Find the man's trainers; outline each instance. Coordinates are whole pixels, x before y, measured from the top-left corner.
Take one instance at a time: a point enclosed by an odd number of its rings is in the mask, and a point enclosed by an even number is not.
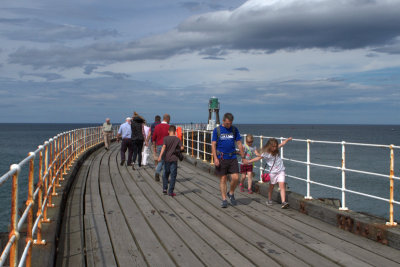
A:
[[[169,193],[168,195],[172,197],[176,196],[176,193]]]
[[[285,202],[283,202],[281,208],[283,209],[287,209],[289,207],[289,203]]]
[[[221,204],[221,208],[227,208],[228,207],[228,203],[227,200],[223,200]]]
[[[237,204],[236,200],[235,199],[234,195],[230,195],[228,191],[227,195],[230,200],[232,206],[236,206]]]
[[[163,194],[165,195],[169,194],[167,192],[167,190],[163,190]]]
[[[268,206],[272,206],[273,205],[273,201],[272,200],[268,200],[267,202],[266,200],[266,205]]]
[[[135,170],[135,163],[132,163],[131,167],[132,165],[132,170]]]
[[[155,176],[155,181],[159,182],[160,180],[160,179],[159,175],[160,177],[159,173],[156,173]]]
[[[122,160],[120,164],[120,166],[123,166],[125,162],[125,160]]]

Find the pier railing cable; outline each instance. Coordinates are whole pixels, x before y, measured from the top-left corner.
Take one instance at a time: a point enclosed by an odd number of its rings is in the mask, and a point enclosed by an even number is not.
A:
[[[341,205],[339,209],[344,211],[348,210],[346,203],[346,193],[352,194],[386,202],[389,204],[389,220],[385,225],[392,226],[398,225],[394,220],[394,205],[400,206],[400,200],[394,200],[394,180],[400,181],[400,176],[395,176],[394,167],[395,150],[400,151],[400,146],[393,145],[365,144],[363,143],[323,141],[306,139],[293,139],[292,142],[297,142],[304,143],[307,155],[306,161],[298,160],[284,157],[284,147],[279,148],[282,160],[306,166],[306,177],[300,177],[288,174],[285,176],[304,182],[306,187],[306,192],[305,199],[312,199],[311,188],[312,184],[340,191],[341,193]],[[346,167],[346,148],[350,146],[369,147],[388,149],[389,167],[388,174],[379,173],[349,168]],[[183,142],[186,154],[194,158],[208,162],[213,165],[214,161],[212,153],[211,144],[212,132],[204,130],[196,129],[191,125],[179,125],[183,130]],[[381,177],[389,180],[389,198],[382,197],[353,190],[346,188],[346,173],[355,173],[368,175],[377,177]],[[312,162],[310,157],[311,151],[311,145],[316,143],[337,145],[341,147],[341,166],[334,166]],[[327,169],[333,169],[341,171],[341,186],[335,186],[313,180],[310,171],[312,166]],[[286,138],[282,137],[254,136],[254,140],[258,140],[261,148],[266,140],[270,138],[275,138],[282,143]],[[263,159],[256,166],[259,171],[259,183],[262,183],[261,175],[264,170],[263,165]],[[243,140],[245,140],[247,134],[242,134]]]
[[[47,243],[42,237],[42,223],[49,223],[51,220],[47,215],[48,208],[54,207],[52,198],[57,195],[56,188],[60,187],[63,180],[69,169],[77,158],[85,151],[98,144],[104,142],[102,131],[102,127],[90,127],[63,132],[45,142],[41,145],[34,152],[30,152],[27,157],[17,164],[11,165],[10,169],[7,173],[0,177],[0,187],[12,177],[11,204],[11,219],[10,224],[9,239],[0,257],[0,267],[9,259],[9,266],[31,266],[32,249],[33,245],[43,245]],[[28,179],[28,185],[27,200],[22,215],[18,219],[18,207],[19,183],[20,179],[26,178],[20,176],[22,168],[27,166],[29,164]],[[26,241],[21,258],[18,261],[18,242],[22,229],[26,228]],[[37,204],[36,218],[34,221],[34,205]],[[115,137],[117,128],[113,128],[113,137]],[[35,159],[38,159],[38,167],[35,166]],[[39,181],[34,189],[34,180]]]

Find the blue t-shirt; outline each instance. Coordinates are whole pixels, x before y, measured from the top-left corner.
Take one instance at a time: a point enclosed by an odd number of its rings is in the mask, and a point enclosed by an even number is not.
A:
[[[221,125],[220,128],[220,137],[218,141],[216,140],[218,139],[217,128],[215,128],[213,132],[212,141],[217,141],[216,147],[217,151],[218,151],[224,154],[224,159],[232,159],[237,158],[235,153],[234,155],[229,156],[228,154],[236,152],[236,149],[235,142],[241,140],[241,136],[238,129],[236,127],[236,138],[235,140],[235,135],[233,131],[233,127],[232,127],[228,129]],[[218,158],[220,158],[220,155],[218,155]]]

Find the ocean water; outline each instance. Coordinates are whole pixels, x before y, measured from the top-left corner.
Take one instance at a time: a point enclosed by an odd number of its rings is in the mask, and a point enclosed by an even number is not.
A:
[[[400,126],[353,125],[255,125],[238,124],[237,126],[241,133],[250,133],[257,135],[280,137],[290,137],[302,139],[355,142],[377,144],[393,144],[400,145]],[[97,126],[93,124],[0,124],[0,176],[8,171],[11,164],[17,163],[27,156],[28,152],[36,150],[38,145],[61,132],[84,127]],[[389,150],[380,148],[351,147],[349,145],[346,149],[346,160],[347,168],[357,169],[385,174],[389,174]],[[346,188],[387,198],[389,194],[389,183],[388,179],[374,176],[346,173]],[[389,206],[386,202],[346,193],[347,207],[353,210],[372,214],[382,217],[388,217]],[[311,144],[311,162],[337,166],[341,166],[341,149],[340,145]],[[0,187],[0,231],[6,231],[10,218],[10,211],[11,179]],[[341,187],[341,172],[337,170],[331,170],[318,167],[311,167],[311,180],[321,182]],[[290,142],[284,148],[284,157],[299,160],[306,161],[306,143],[298,142]],[[341,192],[316,185],[311,185],[311,196],[315,198],[341,198]],[[287,174],[299,177],[306,178],[306,165],[285,161],[285,165]],[[21,173],[19,199],[19,204],[22,209],[27,193],[27,167],[24,167]],[[306,183],[289,178],[287,182],[291,190],[306,195]],[[400,183],[395,180],[395,199],[400,202]],[[400,221],[400,207],[395,206],[395,218]],[[400,159],[400,151],[396,150],[395,163]],[[399,176],[399,167],[395,164],[395,175]],[[257,137],[255,145],[259,145]]]

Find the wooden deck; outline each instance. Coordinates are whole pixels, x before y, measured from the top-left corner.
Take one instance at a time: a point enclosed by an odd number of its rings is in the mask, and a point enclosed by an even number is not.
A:
[[[178,195],[173,198],[162,194],[161,183],[154,180],[154,167],[148,167],[134,171],[129,167],[120,165],[119,144],[113,144],[109,151],[101,149],[92,154],[82,167],[74,183],[67,202],[57,256],[57,266],[192,266],[338,266],[400,266],[400,254],[397,250],[349,233],[290,209],[281,211],[279,204],[269,207],[265,205],[265,198],[259,195],[235,192],[239,206],[220,209],[219,183],[217,178],[196,168],[188,163],[179,162],[178,177],[175,191]]]

